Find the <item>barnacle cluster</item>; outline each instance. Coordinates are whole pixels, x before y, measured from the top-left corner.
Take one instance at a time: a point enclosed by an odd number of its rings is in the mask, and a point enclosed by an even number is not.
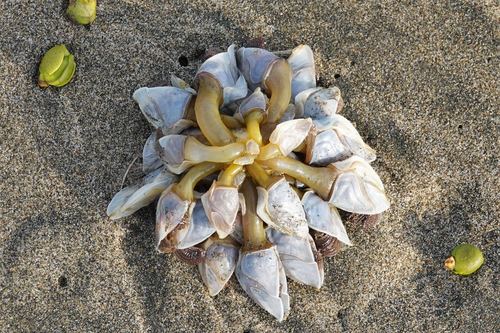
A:
[[[132,96],[154,129],[144,145],[142,165],[145,176],[140,183],[124,188],[115,195],[106,212],[113,219],[127,216],[158,199],[156,213],[156,248],[161,253],[174,253],[188,263],[196,264],[211,296],[218,294],[234,272],[243,289],[258,304],[279,320],[283,320],[289,311],[289,299],[286,277],[319,289],[323,282],[323,257],[334,254],[340,243],[351,245],[338,210],[369,216],[378,215],[389,207],[382,182],[370,164],[375,158],[375,151],[365,144],[353,125],[340,114],[343,104],[339,88],[317,87],[313,52],[308,45],[297,46],[287,60],[261,48],[236,48],[233,44],[227,51],[212,56],[201,65],[195,77],[192,89],[185,81],[173,76],[171,86],[138,89]]]

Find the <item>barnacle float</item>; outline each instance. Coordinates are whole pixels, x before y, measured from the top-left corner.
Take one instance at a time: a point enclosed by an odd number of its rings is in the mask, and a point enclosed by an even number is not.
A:
[[[351,245],[338,210],[370,216],[380,214],[390,207],[381,180],[370,164],[375,158],[375,151],[364,143],[354,126],[340,114],[343,104],[339,89],[335,87],[325,88],[316,86],[313,52],[308,45],[297,46],[287,60],[261,48],[241,48],[237,50],[233,44],[226,52],[214,55],[202,64],[194,79],[194,89],[181,79],[172,75],[172,86],[137,89],[133,95],[142,112],[154,128],[144,147],[142,163],[145,177],[137,184],[124,188],[115,195],[108,207],[107,213],[111,219],[125,217],[158,199],[156,213],[156,247],[160,253],[173,253],[186,262],[197,265],[211,296],[219,293],[234,272],[243,289],[254,301],[280,321],[286,317],[290,309],[286,277],[316,288],[323,285],[323,258],[336,252],[332,247],[340,244]]]

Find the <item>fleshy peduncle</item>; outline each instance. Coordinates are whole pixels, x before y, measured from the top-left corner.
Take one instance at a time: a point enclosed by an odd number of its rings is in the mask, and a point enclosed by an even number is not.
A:
[[[328,200],[334,183],[338,173],[334,168],[324,167],[311,167],[297,160],[287,157],[279,157],[270,159],[264,161],[260,161],[261,164],[270,168],[274,171],[286,174],[296,179],[305,184],[312,189],[325,200]]]
[[[212,145],[217,145],[219,146],[228,144],[235,140],[231,132],[226,126],[222,120],[220,115],[219,108],[222,104],[223,98],[223,91],[221,86],[217,80],[210,73],[202,73],[197,76],[198,82],[198,93],[194,107],[196,116],[197,122],[203,134]]]
[[[270,176],[264,169],[261,165],[255,162],[253,164],[249,165],[246,166],[246,170],[248,173],[257,184],[265,188],[268,188],[274,181],[273,177]]]
[[[219,180],[218,179],[218,184],[224,186],[234,186],[234,178],[243,170],[243,166],[241,165],[236,164],[232,164],[224,170]]]
[[[262,220],[258,217],[256,212],[257,200],[257,195],[255,185],[248,177],[243,183],[240,190],[245,198],[245,213],[242,220],[243,228],[243,251],[254,251],[269,247],[270,245],[267,240],[264,227]]]
[[[282,154],[279,148],[276,144],[270,143],[268,143],[268,144],[262,147],[260,151],[259,156],[256,158],[259,160],[266,160],[282,156]]]
[[[184,158],[189,161],[196,163],[204,162],[204,161],[220,163],[226,163],[231,162],[245,152],[245,144],[241,143],[232,143],[222,146],[208,146],[203,144],[193,137],[189,136],[186,140],[184,147]]]
[[[247,131],[249,138],[253,139],[260,147],[262,144],[262,137],[260,129],[260,124],[264,118],[263,113],[259,110],[255,109],[249,113],[245,118],[245,120]]]
[[[199,181],[217,171],[221,169],[223,165],[219,163],[204,162],[197,165],[193,167],[186,173],[178,184],[174,185],[173,190],[181,199],[190,201],[194,201],[194,188]]]
[[[291,97],[291,86],[292,74],[291,69],[288,63],[285,59],[278,59],[273,64],[270,70],[269,74],[264,83],[266,88],[271,94],[269,105],[268,114],[266,122],[275,123],[280,119],[288,107]]]

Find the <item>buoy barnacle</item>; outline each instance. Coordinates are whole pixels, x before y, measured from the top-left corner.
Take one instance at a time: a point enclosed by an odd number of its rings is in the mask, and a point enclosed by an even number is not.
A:
[[[352,245],[338,210],[365,216],[377,216],[390,207],[382,181],[370,164],[376,157],[375,151],[363,142],[362,137],[348,120],[337,113],[343,104],[339,88],[317,88],[313,52],[307,45],[298,46],[286,60],[262,48],[239,48],[232,45],[226,51],[213,55],[202,64],[194,79],[194,89],[174,75],[170,87],[139,88],[132,96],[154,129],[143,149],[143,170],[146,175],[141,182],[122,189],[113,199],[108,208],[108,215],[112,218],[127,216],[158,198],[156,220],[156,248],[161,253],[173,253],[186,262],[197,265],[211,296],[219,293],[234,272],[243,289],[259,305],[279,320],[285,319],[290,309],[287,278],[319,289],[324,281],[323,258],[334,255],[344,246]]]

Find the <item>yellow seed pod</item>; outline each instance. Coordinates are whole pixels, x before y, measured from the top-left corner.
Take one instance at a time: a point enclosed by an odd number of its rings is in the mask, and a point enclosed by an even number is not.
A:
[[[96,0],[69,0],[69,4],[66,13],[75,23],[84,25],[92,23],[96,17]]]
[[[46,52],[40,63],[38,85],[42,88],[48,87],[49,85],[58,87],[62,87],[71,81],[76,69],[76,64],[74,58],[63,44],[61,44],[53,47]]]

